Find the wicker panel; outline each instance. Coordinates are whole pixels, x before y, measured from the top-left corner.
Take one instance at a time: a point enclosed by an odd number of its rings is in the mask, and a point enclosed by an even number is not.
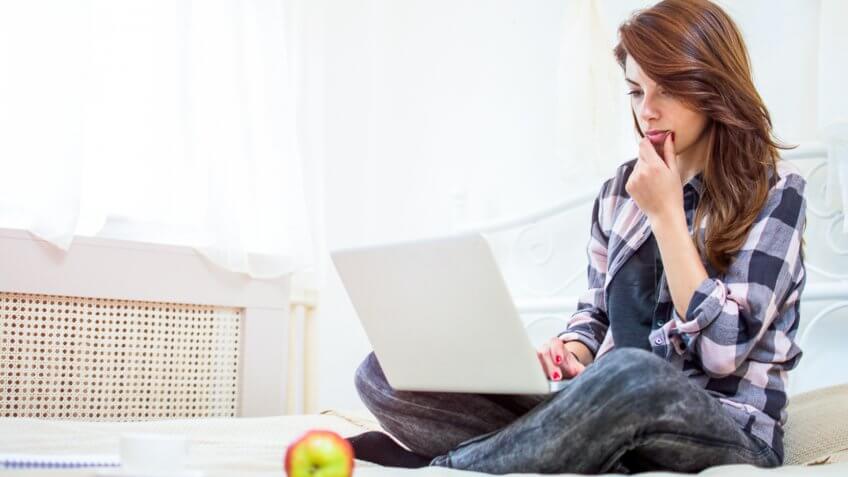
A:
[[[239,340],[243,314],[239,308],[11,293],[0,292],[0,416],[85,420],[139,420],[237,415],[239,398]]]

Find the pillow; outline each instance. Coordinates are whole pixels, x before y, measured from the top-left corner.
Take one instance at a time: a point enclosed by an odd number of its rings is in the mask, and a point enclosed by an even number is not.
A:
[[[816,464],[848,461],[848,383],[814,390],[790,397],[787,409],[788,416],[785,428],[784,442],[785,452],[785,465],[798,464]]]

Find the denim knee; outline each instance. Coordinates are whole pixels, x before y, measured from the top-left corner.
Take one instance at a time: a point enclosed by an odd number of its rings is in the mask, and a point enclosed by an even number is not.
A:
[[[355,372],[354,381],[355,387],[362,400],[367,403],[373,400],[374,396],[374,388],[381,389],[387,386],[384,375],[374,352],[372,350],[360,364]]]
[[[607,369],[606,373],[620,373],[627,376],[637,375],[640,379],[658,374],[667,374],[675,370],[669,363],[653,353],[649,351],[637,348],[621,348],[619,349],[614,349],[597,361],[596,365]]]
[[[634,398],[647,399],[661,399],[669,395],[668,390],[678,386],[681,375],[671,364],[647,350],[635,348],[614,349],[595,363],[595,377],[603,385],[608,386],[611,392],[619,398],[626,400]]]

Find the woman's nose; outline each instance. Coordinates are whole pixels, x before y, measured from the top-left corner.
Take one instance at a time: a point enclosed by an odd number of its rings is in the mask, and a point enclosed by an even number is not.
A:
[[[645,98],[641,105],[639,113],[641,119],[646,122],[653,121],[658,118],[658,109],[654,106],[652,98]]]

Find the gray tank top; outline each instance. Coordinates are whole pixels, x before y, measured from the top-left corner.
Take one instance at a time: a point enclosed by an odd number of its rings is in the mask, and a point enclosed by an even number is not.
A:
[[[607,313],[610,325],[608,331],[613,333],[614,346],[618,348],[629,347],[641,348],[650,351],[651,347],[649,337],[651,330],[662,326],[666,310],[664,306],[658,304],[659,283],[663,273],[663,266],[657,244],[653,234],[652,234],[626,262],[613,278],[607,290]]]

